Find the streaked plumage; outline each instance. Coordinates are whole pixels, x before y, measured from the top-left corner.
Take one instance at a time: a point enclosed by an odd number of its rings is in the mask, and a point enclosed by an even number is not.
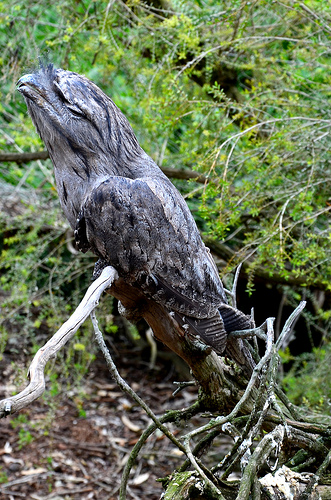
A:
[[[203,243],[194,220],[182,196],[154,162],[141,148],[127,119],[111,100],[93,83],[83,76],[48,65],[32,75],[25,75],[18,83],[18,89],[24,96],[32,119],[49,152],[54,165],[58,193],[63,210],[75,232],[78,248],[84,252],[90,249],[100,258],[97,269],[105,265],[112,265],[125,280],[174,313],[178,323],[187,325],[192,334],[198,335],[219,353],[223,352],[226,346],[226,332],[251,327],[251,320],[239,311],[229,306],[214,262],[209,251]]]

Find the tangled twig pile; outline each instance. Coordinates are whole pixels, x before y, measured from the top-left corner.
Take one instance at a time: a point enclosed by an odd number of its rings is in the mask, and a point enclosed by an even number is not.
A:
[[[273,319],[269,318],[261,327],[231,334],[237,338],[242,337],[247,344],[246,338],[259,337],[266,342],[265,353],[259,361],[255,350],[254,354],[257,362],[249,382],[245,378],[245,370],[239,369],[234,363],[220,357],[210,348],[196,339],[190,339],[165,308],[144,297],[137,297],[137,292],[122,281],[112,267],[107,267],[90,287],[81,303],[70,318],[36,355],[29,369],[30,384],[19,394],[0,402],[0,413],[2,417],[22,409],[42,394],[45,389],[44,370],[46,363],[75,333],[81,324],[91,315],[97,342],[106,360],[110,373],[122,390],[129,394],[146,412],[152,420],[134,447],[123,474],[120,495],[121,500],[126,498],[126,489],[131,469],[141,449],[148,438],[156,429],[160,429],[178,448],[186,458],[181,467],[170,476],[163,480],[166,491],[164,499],[212,498],[227,499],[274,498],[314,498],[318,482],[330,463],[330,418],[309,414],[291,404],[277,384],[278,351],[305,305],[301,303],[288,319],[278,340],[274,343]],[[198,400],[187,409],[168,412],[159,418],[121,377],[110,355],[98,326],[94,311],[104,290],[120,299],[126,309],[134,309],[149,322],[156,337],[167,345],[187,362],[200,389]],[[212,443],[222,434],[230,435],[234,441],[233,447],[220,462],[208,467],[203,459]],[[208,423],[178,438],[165,425],[170,422],[187,421],[201,411],[211,418]],[[228,481],[229,474],[239,468],[242,472],[240,481]],[[259,478],[258,471],[264,469],[264,477]],[[276,474],[265,474],[266,470]]]

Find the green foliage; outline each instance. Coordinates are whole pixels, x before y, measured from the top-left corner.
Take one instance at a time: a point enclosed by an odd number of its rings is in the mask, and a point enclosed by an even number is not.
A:
[[[249,2],[173,2],[171,11],[158,11],[149,3],[93,2],[87,6],[64,1],[56,4],[43,0],[42,4],[16,0],[2,6],[3,25],[0,31],[2,54],[5,129],[17,147],[40,147],[40,143],[25,112],[24,104],[13,92],[15,81],[25,70],[36,65],[38,56],[45,53],[55,64],[85,73],[110,94],[134,125],[142,145],[165,166],[195,168],[208,175],[211,181],[203,190],[199,213],[205,231],[227,242],[236,255],[230,266],[245,260],[264,267],[270,274],[280,273],[284,279],[301,278],[307,283],[329,288],[331,271],[329,219],[330,205],[330,171],[328,162],[330,113],[329,33],[326,27],[330,9],[317,1],[311,1],[308,8],[317,14],[313,16],[292,2],[258,2],[253,5]],[[14,183],[23,175],[22,170],[12,166],[5,179]],[[36,167],[27,180],[28,185],[38,185],[40,172]],[[21,29],[22,24],[29,27],[26,31]]]
[[[2,358],[2,354],[5,349],[7,343],[8,337],[8,333],[4,325],[0,325],[0,362]]]
[[[27,424],[28,423],[28,419],[26,415],[22,413],[16,417],[11,420],[11,426],[15,429],[23,424]]]
[[[302,405],[319,410],[325,414],[330,414],[331,394],[331,377],[330,373],[331,351],[329,342],[323,349],[315,349],[310,353],[305,353],[294,360],[294,362],[290,370],[284,378],[283,383],[291,400],[298,405]],[[286,359],[293,362],[293,355]]]
[[[76,397],[74,401],[75,402],[78,413],[78,416],[81,418],[86,418],[86,412],[83,407],[84,403],[84,400],[85,394],[84,397]]]
[[[21,449],[25,446],[29,444],[33,441],[33,436],[30,432],[29,430],[22,428],[20,430],[19,428],[18,439],[18,448]]]
[[[60,221],[58,210],[41,210],[40,206],[35,207],[31,206],[24,210],[23,214],[13,218],[3,215],[2,220],[3,235],[2,250],[0,257],[0,266],[2,270],[0,281],[4,296],[0,315],[3,325],[7,325],[7,331],[13,319],[18,323],[24,324],[25,334],[29,335],[30,341],[35,342],[33,333],[49,328],[60,327],[64,301],[67,302],[67,295],[70,289],[71,303],[77,303],[80,297],[75,297],[75,292],[79,293],[86,283],[88,278],[81,275],[79,259],[72,259],[67,244],[67,228]]]
[[[29,423],[28,417],[24,414],[20,414],[10,422],[13,428],[18,430],[18,441],[19,449],[21,449],[28,444],[33,440],[33,436],[30,431],[30,428],[34,427]]]
[[[0,467],[0,484],[3,484],[8,482],[8,477],[6,473],[7,472],[2,471],[2,467]]]

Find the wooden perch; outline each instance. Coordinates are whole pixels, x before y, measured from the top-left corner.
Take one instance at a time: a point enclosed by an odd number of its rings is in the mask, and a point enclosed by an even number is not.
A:
[[[210,347],[196,339],[190,339],[184,330],[178,324],[164,307],[149,299],[138,289],[125,283],[123,279],[119,278],[115,269],[109,266],[105,268],[100,276],[89,288],[82,301],[73,314],[44,346],[35,355],[28,372],[30,383],[22,392],[10,398],[0,401],[0,417],[16,412],[26,406],[39,397],[45,391],[44,369],[46,364],[73,336],[97,305],[101,294],[105,291],[120,300],[126,311],[138,312],[139,317],[143,317],[153,330],[155,337],[184,359],[191,369],[193,377],[198,381],[205,396],[206,407],[219,410],[221,404],[224,412],[230,411],[235,405],[239,398],[245,391],[245,381],[238,382],[238,374],[234,368],[226,364]],[[247,411],[251,411],[252,403],[248,402]]]

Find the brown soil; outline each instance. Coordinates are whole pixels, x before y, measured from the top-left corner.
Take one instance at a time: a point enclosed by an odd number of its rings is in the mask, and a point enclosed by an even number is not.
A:
[[[48,384],[46,398],[33,403],[26,410],[0,421],[0,499],[10,500],[22,498],[36,500],[117,499],[123,468],[134,445],[150,421],[149,417],[126,395],[121,392],[109,376],[101,357],[93,364],[86,379],[82,381],[80,389],[67,387],[65,379],[58,394],[51,394],[52,384]],[[163,414],[167,409],[182,408],[192,403],[197,395],[197,387],[187,388],[173,397],[173,380],[178,380],[171,363],[157,360],[157,366],[153,370],[134,352],[122,353],[117,363],[122,375],[153,410],[157,414]],[[160,498],[163,490],[157,479],[169,475],[183,460],[183,456],[158,430],[149,439],[143,448],[130,479],[127,498],[156,500]],[[13,392],[15,372],[11,367],[9,356],[5,356],[0,365],[6,369],[0,371],[0,398],[6,397]],[[171,427],[175,433],[180,432],[180,428]]]

